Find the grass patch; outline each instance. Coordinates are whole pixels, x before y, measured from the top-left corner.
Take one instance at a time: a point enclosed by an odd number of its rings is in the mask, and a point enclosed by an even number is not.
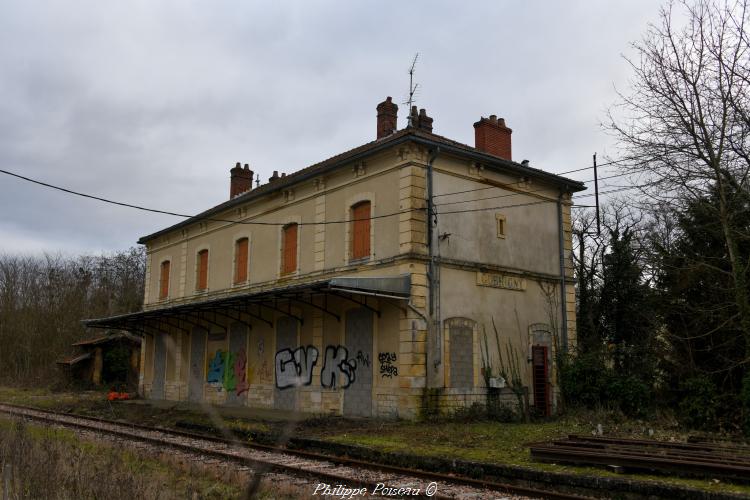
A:
[[[248,479],[239,480],[241,475],[230,469],[222,473],[192,464],[176,464],[173,458],[158,459],[145,452],[135,451],[92,440],[80,440],[74,432],[0,418],[0,464],[4,470],[9,466],[10,476],[8,481],[2,480],[10,491],[9,498],[48,498],[52,499],[83,498],[107,498],[115,500],[135,498],[150,499],[176,499],[193,498],[221,500],[241,498]],[[274,485],[262,483],[259,498],[298,498],[300,492],[292,488],[280,489]]]
[[[660,482],[710,491],[750,494],[750,486],[733,484],[715,480],[679,478],[644,474],[616,474],[600,468],[538,463],[530,459],[528,444],[564,437],[570,434],[590,435],[601,423],[605,435],[631,438],[685,441],[688,434],[667,414],[648,421],[628,419],[616,412],[603,410],[574,413],[558,419],[532,423],[502,423],[468,419],[419,422],[394,421],[354,420],[337,417],[312,418],[297,423],[292,436],[326,440],[341,444],[362,446],[381,451],[527,467],[539,470]],[[180,403],[108,403],[105,391],[89,391],[81,393],[58,393],[43,389],[23,389],[0,387],[0,401],[110,419],[114,418],[150,425],[176,427],[176,422],[188,422],[201,425],[215,425],[214,421],[201,408]],[[213,406],[225,426],[230,429],[272,433],[280,431],[286,424],[257,418],[239,418],[232,409]],[[65,433],[58,437],[64,441]]]
[[[653,481],[717,492],[739,493],[750,495],[750,486],[735,484],[709,479],[678,478],[646,474],[618,474],[599,468],[540,463],[531,460],[527,444],[565,437],[570,434],[590,435],[605,414],[586,413],[570,416],[553,421],[533,423],[455,422],[448,421],[383,423],[326,433],[315,436],[335,443],[362,446],[385,452],[392,452],[527,467],[539,470],[605,477],[627,478],[646,481]],[[645,439],[649,438],[649,428],[645,422],[623,420],[615,415],[615,420],[603,425],[606,435]],[[669,425],[651,429],[653,438],[684,440],[685,436],[681,434]]]

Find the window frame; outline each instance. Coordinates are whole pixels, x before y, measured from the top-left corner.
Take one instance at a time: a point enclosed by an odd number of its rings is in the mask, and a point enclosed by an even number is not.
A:
[[[495,216],[496,230],[496,234],[497,238],[502,239],[506,239],[507,233],[507,220],[506,216],[500,213],[496,213]]]
[[[373,204],[368,198],[357,202],[350,206],[349,210],[351,219],[349,230],[350,234],[349,251],[350,262],[359,262],[369,260],[372,255],[372,220]],[[357,239],[357,231],[360,224],[366,227],[366,231],[360,230],[360,234],[364,234],[366,238],[366,253],[358,254],[356,252],[358,242]],[[362,217],[356,215],[356,210],[365,205],[368,206],[368,220],[354,220]]]
[[[158,296],[159,300],[165,300],[169,299],[170,295],[171,288],[170,284],[171,278],[171,259],[169,258],[161,261],[160,264],[160,271],[158,283]],[[165,272],[164,274],[165,264],[167,269],[166,274],[166,280],[165,277]]]
[[[300,224],[296,221],[292,221],[281,227],[280,248],[281,246],[279,272],[281,277],[286,277],[299,272],[299,256]],[[287,268],[287,255],[291,253],[288,250],[288,232],[293,227],[295,228],[294,247],[293,257],[294,259],[294,267],[290,269]]]
[[[250,253],[250,237],[243,235],[235,238],[234,243],[233,275],[232,282],[234,286],[245,284],[249,281]],[[239,250],[239,246],[242,241],[246,242],[245,251],[244,279],[239,279],[240,264],[239,259],[240,255]]]
[[[210,256],[210,250],[207,246],[199,249],[196,253],[195,291],[198,293],[204,293],[208,291]],[[205,255],[205,283],[201,286],[201,274],[202,255]]]

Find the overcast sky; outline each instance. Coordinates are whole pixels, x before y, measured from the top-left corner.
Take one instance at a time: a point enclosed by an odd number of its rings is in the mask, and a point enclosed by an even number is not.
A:
[[[291,172],[375,139],[375,105],[389,95],[400,103],[407,98],[409,65],[419,51],[416,79],[420,86],[417,104],[434,117],[434,132],[473,146],[473,122],[496,113],[513,129],[513,158],[555,173],[591,165],[591,153],[612,151],[612,140],[599,128],[606,109],[615,99],[614,87],[627,89],[628,67],[622,56],[658,15],[659,2],[653,0],[440,2],[434,1],[162,2],[151,0],[123,2],[81,1],[0,2],[0,168],[57,185],[116,200],[192,215],[228,199],[230,168],[238,161],[249,163],[265,183],[273,170]],[[181,220],[74,197],[0,174],[0,253],[62,252],[71,254],[119,250],[134,245],[138,238]],[[405,126],[406,106],[399,108],[399,128]],[[592,173],[584,172],[574,178],[587,180]]]

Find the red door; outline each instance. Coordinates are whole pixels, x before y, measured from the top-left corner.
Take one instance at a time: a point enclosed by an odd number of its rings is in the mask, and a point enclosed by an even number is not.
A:
[[[549,373],[548,360],[548,348],[545,346],[532,346],[533,393],[534,397],[534,406],[539,414],[546,416],[550,415]]]

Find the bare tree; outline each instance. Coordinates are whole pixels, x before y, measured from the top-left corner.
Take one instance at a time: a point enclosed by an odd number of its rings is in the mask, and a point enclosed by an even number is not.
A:
[[[620,101],[609,113],[609,128],[618,138],[623,156],[623,167],[651,199],[675,211],[704,200],[716,199],[706,207],[712,211],[722,235],[728,267],[715,266],[716,272],[726,273],[731,277],[733,302],[746,347],[746,358],[750,360],[750,294],[748,286],[749,257],[739,251],[741,241],[748,238],[749,228],[737,223],[738,210],[748,209],[750,160],[750,46],[746,29],[748,18],[748,0],[698,0],[692,3],[685,0],[679,4],[687,19],[682,27],[677,26],[675,9],[673,3],[662,10],[659,25],[650,25],[642,41],[633,45],[637,56],[629,60],[633,73],[630,93],[620,93]]]
[[[145,272],[145,253],[142,248],[135,248],[109,255],[72,258],[58,255],[45,255],[41,257],[0,255],[0,377],[3,381],[27,385],[51,383],[54,373],[54,361],[69,352],[71,343],[87,335],[79,320],[84,318],[97,317],[135,311],[141,307]]]

